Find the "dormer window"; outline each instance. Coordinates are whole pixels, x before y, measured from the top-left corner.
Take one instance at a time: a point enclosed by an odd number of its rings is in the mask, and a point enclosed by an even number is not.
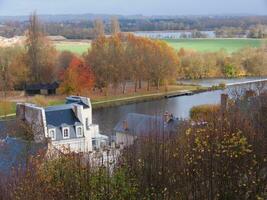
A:
[[[54,129],[49,129],[49,136],[51,139],[52,140],[56,140],[56,130]]]
[[[69,128],[67,127],[62,129],[63,135],[63,139],[71,138],[70,137]]]
[[[78,137],[82,137],[83,135],[83,130],[81,126],[77,126],[76,129],[77,138]]]

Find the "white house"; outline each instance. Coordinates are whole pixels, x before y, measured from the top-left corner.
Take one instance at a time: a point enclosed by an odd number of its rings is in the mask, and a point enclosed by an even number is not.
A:
[[[100,147],[108,142],[108,137],[99,133],[99,126],[92,123],[92,107],[90,99],[85,97],[75,96],[71,96],[66,98],[66,104],[57,106],[53,106],[44,108],[32,104],[22,103],[17,104],[17,118],[27,123],[32,130],[34,134],[34,139],[36,142],[40,142],[47,138],[50,138],[51,144],[56,148],[60,150],[69,150],[75,152],[88,152]]]

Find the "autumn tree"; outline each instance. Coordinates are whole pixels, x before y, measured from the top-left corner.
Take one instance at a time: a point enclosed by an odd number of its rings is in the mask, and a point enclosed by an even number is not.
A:
[[[103,89],[108,87],[111,82],[111,71],[108,58],[110,58],[107,47],[108,47],[108,41],[106,37],[100,37],[93,41],[91,46],[92,46],[87,55],[85,55],[85,60],[86,64],[91,66],[93,71],[96,76],[95,83],[96,88],[101,89],[99,90],[103,91]]]
[[[93,32],[94,30],[94,36],[95,38],[100,37],[105,35],[105,28],[103,20],[99,19],[96,19],[94,22],[94,27]]]
[[[6,97],[7,93],[8,90],[11,89],[13,84],[11,83],[13,82],[10,71],[11,59],[9,56],[10,50],[11,49],[5,49],[4,52],[1,48],[2,51],[0,53],[0,81],[1,91],[3,91],[3,96]]]
[[[135,81],[135,90],[136,92],[138,81],[141,88],[141,82],[145,80],[148,82],[148,91],[152,83],[158,87],[164,83],[167,85],[167,81],[176,78],[178,63],[178,59],[174,50],[164,42],[154,41],[150,39],[137,37],[132,35],[117,34],[110,37],[100,37],[93,41],[91,49],[85,57],[86,62],[91,65],[96,77],[96,86],[100,89],[107,88],[112,84],[115,89],[120,84],[122,84],[122,92],[125,93],[127,81]]]
[[[133,82],[134,81],[135,88],[135,92],[137,92],[138,83],[139,83],[139,87],[140,89],[142,85],[141,84],[142,80],[144,80],[145,76],[145,66],[144,51],[144,47],[146,44],[143,38],[139,37],[139,38],[131,34],[128,34],[127,39],[127,45],[125,51],[125,56],[127,57],[126,61],[128,69],[128,70],[130,73],[130,78]]]
[[[71,62],[69,66],[65,71],[62,77],[62,82],[61,82],[59,90],[61,93],[69,95],[70,94],[74,94],[81,95],[90,92],[94,84],[94,76],[90,66],[86,65],[82,60],[76,57],[74,57]]]
[[[57,58],[57,65],[56,72],[57,78],[59,78],[60,80],[60,78],[64,72],[70,65],[70,64],[75,56],[72,52],[68,51],[64,51],[60,53],[59,54]]]
[[[55,77],[54,68],[55,70],[55,60],[56,50],[50,45],[49,41],[45,36],[38,18],[37,14],[34,12],[29,19],[29,25],[28,30],[26,36],[27,36],[26,43],[26,53],[25,64],[28,65],[30,70],[29,81],[34,83],[49,82],[53,81]]]
[[[171,81],[176,78],[177,74],[178,64],[178,58],[175,51],[164,42],[160,41],[156,41],[154,45],[155,45],[153,50],[155,51],[155,54],[153,59],[155,63],[153,66],[152,80],[154,81],[157,88],[158,90],[159,88],[161,83],[167,84],[167,83],[170,79]],[[149,61],[152,62],[152,61],[153,60]]]
[[[111,33],[112,35],[116,35],[116,34],[120,33],[120,25],[118,19],[116,17],[112,17],[111,20]]]
[[[15,88],[22,88],[27,76],[28,67],[24,65],[23,61],[24,55],[24,51],[22,48],[18,47],[8,47],[4,48],[0,48],[0,86],[2,91],[12,90]]]

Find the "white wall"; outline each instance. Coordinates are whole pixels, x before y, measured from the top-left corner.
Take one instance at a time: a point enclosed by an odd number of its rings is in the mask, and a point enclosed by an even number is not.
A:
[[[132,135],[118,132],[116,132],[116,141],[115,141],[117,145],[120,145],[122,147],[129,146],[133,144],[135,139],[136,139],[136,137]]]
[[[64,151],[68,151],[68,150],[72,152],[87,152],[88,150],[88,148],[86,144],[85,138],[76,138],[78,139],[73,139],[57,141],[52,141],[52,145],[56,148],[64,152]]]

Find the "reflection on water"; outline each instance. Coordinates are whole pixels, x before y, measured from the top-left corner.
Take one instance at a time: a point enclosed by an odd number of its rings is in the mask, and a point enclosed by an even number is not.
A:
[[[198,94],[191,96],[184,96],[148,102],[126,105],[108,108],[97,110],[93,112],[93,119],[94,123],[100,124],[100,130],[106,133],[110,133],[117,122],[128,114],[133,112],[138,113],[156,115],[162,115],[166,111],[173,113],[175,117],[184,118],[189,118],[189,112],[192,107],[196,105],[207,104],[213,104],[220,103],[220,94],[224,91],[212,91]]]
[[[133,112],[138,113],[156,115],[162,115],[166,111],[173,113],[175,117],[184,118],[188,118],[190,110],[193,106],[207,104],[216,104],[220,103],[220,97],[222,93],[227,93],[233,97],[245,91],[245,89],[251,89],[262,90],[266,84],[260,83],[255,84],[247,84],[240,86],[235,86],[229,87],[225,90],[211,91],[197,94],[190,96],[182,96],[168,99],[164,99],[148,102],[139,103],[108,108],[97,110],[93,112],[93,122],[100,125],[100,130],[106,134],[110,134],[117,122],[128,114]]]

